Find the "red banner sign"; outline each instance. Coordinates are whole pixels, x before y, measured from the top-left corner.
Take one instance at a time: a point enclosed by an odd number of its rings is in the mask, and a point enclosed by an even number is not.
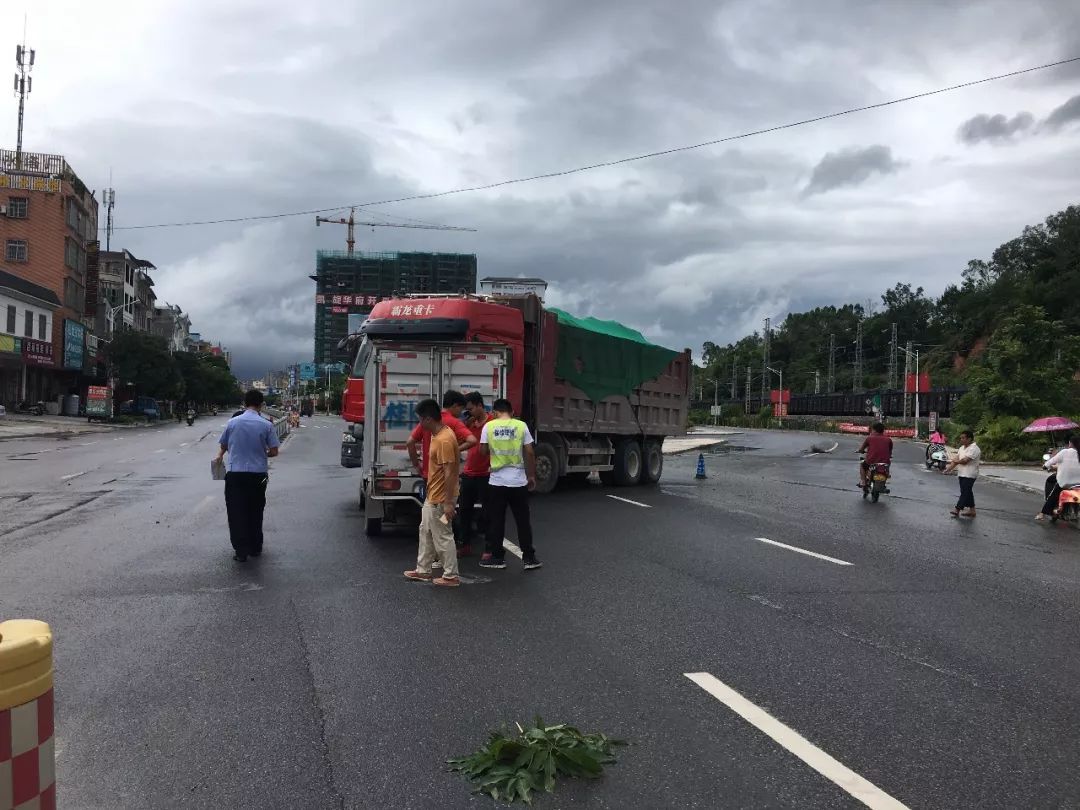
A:
[[[88,386],[87,393],[88,399],[107,399],[111,393],[109,388],[105,386]]]
[[[918,375],[918,385],[916,389],[916,375],[912,373],[907,375],[905,389],[905,393],[924,393],[930,391],[930,379],[928,373],[923,372]]]
[[[23,338],[22,343],[22,350],[23,356],[27,363],[34,365],[51,366],[54,364],[53,355],[53,343],[27,338]]]

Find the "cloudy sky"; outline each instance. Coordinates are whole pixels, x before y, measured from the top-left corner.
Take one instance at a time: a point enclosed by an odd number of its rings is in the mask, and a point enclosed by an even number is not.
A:
[[[25,148],[64,154],[91,188],[116,187],[119,227],[268,214],[377,201],[547,172],[733,135],[1080,55],[1080,6],[1073,0],[876,0],[734,0],[663,2],[648,0],[489,0],[311,3],[276,0],[4,0],[0,5],[0,50],[14,47],[29,13],[29,44],[39,52],[27,114]],[[618,319],[675,348],[732,340],[795,309],[872,297],[901,280],[939,292],[966,264],[1047,215],[1080,200],[1080,64],[666,157],[489,191],[379,206],[374,218],[411,218],[478,228],[477,233],[362,228],[358,249],[476,252],[481,275],[538,275],[552,282],[552,301],[579,314]],[[317,248],[344,248],[344,228],[314,226],[312,215],[201,227],[118,230],[112,242],[154,262],[158,295],[189,310],[197,330],[233,349],[236,369],[245,377],[312,356],[314,284],[309,280]],[[0,143],[14,147],[17,103],[9,96],[0,119]]]

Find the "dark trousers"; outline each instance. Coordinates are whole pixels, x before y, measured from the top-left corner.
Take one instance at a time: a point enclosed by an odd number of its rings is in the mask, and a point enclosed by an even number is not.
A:
[[[503,544],[505,533],[506,510],[509,505],[517,528],[518,544],[526,558],[535,554],[529,510],[529,492],[527,487],[509,487],[489,485],[484,503],[485,520],[487,524],[487,535],[486,551],[496,559],[502,559],[505,555]]]
[[[960,489],[960,495],[955,508],[959,510],[968,508],[975,509],[975,502],[973,494],[973,487],[976,479],[967,477],[958,477]]]
[[[1041,511],[1043,515],[1052,516],[1057,508],[1061,491],[1061,487],[1057,484],[1056,474],[1049,477],[1045,486],[1046,499],[1043,507]]]
[[[266,492],[268,477],[266,473],[227,472],[225,482],[225,495],[231,543],[236,553],[244,555],[261,553],[263,544],[263,516],[266,499]]]
[[[462,476],[460,480],[460,488],[457,531],[456,535],[459,545],[470,545],[473,537],[473,522],[476,521],[477,528],[481,536],[486,538],[485,513],[483,506],[488,488],[488,476]],[[476,508],[479,503],[480,509]]]

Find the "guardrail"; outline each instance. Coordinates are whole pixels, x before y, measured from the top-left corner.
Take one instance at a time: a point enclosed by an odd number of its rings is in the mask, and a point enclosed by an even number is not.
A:
[[[264,413],[272,417],[272,421],[275,429],[276,434],[279,440],[285,438],[290,432],[287,413],[268,408],[264,408]]]

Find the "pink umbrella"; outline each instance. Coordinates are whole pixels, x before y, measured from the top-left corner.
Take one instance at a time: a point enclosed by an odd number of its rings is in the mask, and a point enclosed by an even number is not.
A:
[[[1065,417],[1057,416],[1051,416],[1038,419],[1023,429],[1023,433],[1050,433],[1078,428],[1079,425]]]

